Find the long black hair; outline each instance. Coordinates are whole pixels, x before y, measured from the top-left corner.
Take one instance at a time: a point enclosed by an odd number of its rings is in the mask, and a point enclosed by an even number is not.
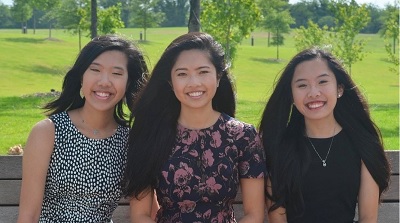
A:
[[[125,54],[128,60],[127,68],[128,70],[128,80],[125,95],[126,100],[123,100],[119,101],[115,107],[114,114],[114,118],[119,124],[127,126],[129,125],[129,116],[123,112],[123,107],[124,101],[126,101],[128,107],[132,107],[133,100],[138,90],[144,83],[148,77],[149,73],[145,59],[141,51],[135,46],[133,42],[116,35],[106,35],[93,38],[80,52],[73,66],[65,75],[60,96],[56,99],[46,104],[43,108],[45,109],[48,116],[64,111],[67,111],[82,107],[84,105],[85,99],[80,97],[80,91],[83,75],[93,61],[101,54],[107,51],[117,50]]]
[[[161,167],[166,161],[171,152],[176,139],[177,129],[177,122],[180,112],[180,103],[174,93],[170,84],[171,80],[171,72],[177,58],[182,51],[197,49],[206,52],[216,69],[217,77],[220,81],[215,95],[212,100],[212,105],[214,110],[224,113],[234,117],[235,113],[235,97],[233,85],[228,70],[228,66],[222,46],[213,39],[209,34],[203,33],[195,33],[191,32],[183,35],[175,39],[166,49],[152,71],[151,77],[146,85],[138,95],[137,100],[133,106],[132,111],[135,115],[133,124],[129,135],[128,146],[128,156],[127,167],[124,179],[124,194],[127,196],[135,196],[137,199],[141,193],[147,191],[148,189],[157,187],[157,178],[161,172]]]
[[[302,178],[310,163],[303,140],[305,128],[304,117],[293,104],[291,84],[296,66],[300,63],[318,58],[325,60],[329,68],[335,75],[338,86],[343,86],[344,92],[334,108],[334,117],[349,137],[359,155],[379,187],[379,195],[387,189],[390,177],[390,168],[385,155],[381,134],[378,128],[371,119],[367,102],[340,62],[330,52],[317,48],[310,48],[300,52],[290,61],[277,81],[273,92],[265,107],[259,127],[259,132],[261,136],[267,159],[268,178],[271,180],[272,194],[265,195],[275,203],[269,211],[274,210],[279,207],[284,207],[288,210],[298,213],[304,210],[304,206],[301,189]]]

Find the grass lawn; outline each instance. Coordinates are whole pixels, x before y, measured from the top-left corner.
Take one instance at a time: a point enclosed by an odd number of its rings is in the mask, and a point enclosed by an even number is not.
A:
[[[71,35],[62,30],[52,30],[52,38],[48,39],[49,30],[36,30],[36,34],[32,34],[32,30],[28,30],[28,34],[21,34],[19,30],[0,30],[0,66],[2,70],[0,77],[0,154],[6,154],[9,147],[18,144],[24,145],[30,130],[35,123],[45,117],[39,107],[49,100],[49,97],[23,96],[41,92],[50,92],[51,89],[60,90],[63,76],[68,68],[74,61],[79,51],[79,37]],[[296,52],[293,40],[289,34],[286,39],[285,45],[279,48],[279,60],[277,60],[277,47],[267,47],[267,34],[263,31],[257,31],[252,34],[255,43],[252,47],[250,38],[244,40],[237,51],[237,57],[233,64],[232,71],[235,80],[238,101],[237,110],[237,118],[257,126],[263,109],[271,91],[276,77],[290,59]],[[399,150],[399,75],[389,72],[389,64],[386,60],[386,54],[383,41],[378,35],[361,35],[358,37],[368,39],[366,50],[367,54],[363,61],[353,64],[352,71],[352,77],[365,94],[370,104],[372,117],[382,131],[386,149]],[[187,28],[155,28],[147,30],[147,41],[138,41],[139,46],[147,56],[150,68],[155,64],[165,47],[177,36],[187,32]],[[139,39],[140,29],[121,29],[120,33],[135,40]],[[89,41],[89,37],[82,37],[82,46]]]

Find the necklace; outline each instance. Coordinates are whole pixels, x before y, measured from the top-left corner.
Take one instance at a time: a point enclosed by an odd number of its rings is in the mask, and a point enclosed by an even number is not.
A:
[[[102,131],[102,132],[98,129],[93,129],[95,128],[90,127],[90,125],[86,123],[81,113],[81,111],[78,111],[79,115],[81,119],[81,123],[87,127],[89,132],[90,130],[92,134],[96,136],[100,135],[103,133],[101,132],[105,133],[108,133],[109,131]],[[117,129],[112,129],[112,132],[115,132],[116,130]]]
[[[329,148],[327,153],[325,157],[325,159],[322,159],[320,155],[317,151],[315,147],[308,136],[307,132],[306,131],[307,138],[315,152],[318,156],[319,158],[322,162],[322,166],[325,167],[327,166],[327,163],[326,162],[328,157],[330,153],[331,148],[334,140],[335,134],[336,125],[334,128],[332,140],[331,140]]]

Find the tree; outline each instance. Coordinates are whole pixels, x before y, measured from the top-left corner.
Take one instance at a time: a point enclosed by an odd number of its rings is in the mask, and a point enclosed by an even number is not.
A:
[[[91,24],[90,28],[91,32],[91,38],[93,38],[97,36],[97,0],[91,0]]]
[[[308,26],[306,29],[303,25],[298,29],[295,30],[294,41],[295,39],[295,45],[297,50],[300,51],[307,48],[315,46],[323,47],[325,46],[330,42],[328,36],[328,28],[329,27],[325,26],[321,28],[315,23],[311,20],[309,20],[308,22]]]
[[[25,33],[27,28],[27,20],[31,18],[33,13],[31,6],[24,1],[16,0],[14,0],[13,5],[11,8],[11,12],[12,16],[15,20],[16,21],[21,23],[21,27],[23,31],[23,33]]]
[[[154,10],[158,0],[134,0],[132,6],[132,10],[134,14],[134,15],[131,21],[132,21],[135,27],[140,27],[144,29],[144,41],[148,40],[147,39],[147,28],[159,26],[158,25],[163,21],[164,17],[164,13],[159,12],[155,12],[155,10]]]
[[[11,11],[10,6],[8,6],[2,3],[0,3],[0,28],[12,28],[15,24],[12,20]]]
[[[190,0],[190,8],[189,15],[188,28],[188,32],[199,32],[200,30],[200,0]]]
[[[122,7],[121,3],[117,3],[117,5],[109,7],[105,9],[99,11],[99,24],[98,29],[101,34],[114,34],[118,28],[122,28],[124,27],[124,23],[121,19],[121,7]]]
[[[394,6],[388,5],[386,7],[385,14],[382,19],[384,22],[383,27],[380,31],[381,36],[385,39],[385,48],[388,55],[389,62],[395,66],[389,68],[389,70],[399,75],[399,54],[398,50],[399,40],[399,5],[397,1]],[[397,50],[395,49],[397,45]]]
[[[349,69],[350,74],[351,72],[351,68],[354,63],[363,59],[364,55],[363,50],[366,43],[366,39],[356,39],[356,37],[360,32],[368,23],[370,20],[369,12],[364,3],[360,6],[353,0],[339,0],[338,2],[334,2],[329,6],[335,15],[335,26],[332,31],[331,38],[337,40],[334,45],[333,49],[333,53],[338,57],[343,60],[343,62]]]
[[[160,0],[157,6],[157,11],[159,12],[163,12],[165,15],[165,19],[160,25],[160,26],[167,27],[181,27],[187,25],[187,19],[189,11],[189,4],[187,0]]]
[[[279,0],[271,0],[269,1],[265,1],[264,3],[260,4],[263,12],[264,20],[262,23],[262,25],[265,29],[273,34],[272,41],[268,43],[276,46],[277,52],[276,59],[279,60],[279,46],[284,44],[284,38],[283,34],[290,32],[290,25],[295,23],[294,19],[292,18],[288,9],[287,8],[287,2]]]
[[[261,20],[261,14],[257,6],[253,0],[203,0],[202,4],[201,21],[204,31],[212,35],[217,41],[221,43],[224,48],[227,58],[232,61],[234,60],[238,44],[253,31],[256,25]]]
[[[90,9],[89,0],[63,0],[60,7],[57,12],[58,17],[57,18],[59,26],[66,29],[73,34],[77,34],[79,38],[79,51],[81,48],[81,36],[83,31],[90,31],[90,23],[89,19]]]

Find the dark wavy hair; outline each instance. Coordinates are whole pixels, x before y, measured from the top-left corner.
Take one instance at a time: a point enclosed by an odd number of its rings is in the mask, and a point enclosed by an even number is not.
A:
[[[212,100],[212,105],[214,110],[224,113],[234,117],[236,104],[235,99],[234,87],[228,72],[228,66],[222,46],[213,39],[209,34],[203,33],[192,32],[183,35],[177,38],[166,48],[153,70],[149,81],[139,94],[136,101],[133,106],[132,110],[135,115],[135,119],[130,132],[128,143],[128,156],[127,167],[123,183],[124,192],[125,196],[135,196],[137,199],[141,193],[145,192],[149,189],[157,187],[157,177],[159,176],[163,163],[165,163],[172,150],[176,139],[177,129],[177,120],[180,114],[181,105],[174,93],[170,84],[171,80],[171,71],[179,55],[183,51],[195,49],[204,51],[208,55],[210,60],[216,68],[217,77],[220,81],[215,95]]]
[[[305,209],[301,191],[301,185],[302,177],[306,172],[310,162],[307,156],[307,150],[302,140],[305,132],[304,116],[293,105],[291,84],[296,66],[303,62],[319,58],[326,61],[330,70],[334,73],[338,86],[344,87],[344,92],[334,108],[334,117],[342,127],[344,132],[349,136],[354,147],[379,187],[380,194],[387,189],[390,177],[390,168],[385,155],[381,134],[378,128],[370,118],[369,109],[366,100],[340,62],[330,52],[317,48],[310,48],[300,52],[290,61],[277,81],[273,92],[265,107],[259,127],[259,132],[261,136],[267,159],[268,178],[271,180],[272,194],[265,195],[275,203],[269,211],[282,207],[295,213],[300,213]]]
[[[65,75],[60,96],[56,99],[46,104],[43,108],[45,109],[48,116],[65,111],[67,111],[82,107],[85,103],[85,99],[80,97],[80,91],[83,75],[93,61],[101,54],[107,51],[116,50],[125,54],[128,60],[127,68],[128,70],[128,80],[125,95],[126,100],[121,99],[115,107],[114,117],[118,124],[129,126],[129,115],[125,114],[123,110],[124,101],[125,101],[129,108],[132,106],[133,100],[138,90],[145,82],[148,77],[149,73],[145,59],[141,51],[134,44],[134,43],[120,36],[114,35],[105,35],[93,38],[80,52],[73,66]]]

